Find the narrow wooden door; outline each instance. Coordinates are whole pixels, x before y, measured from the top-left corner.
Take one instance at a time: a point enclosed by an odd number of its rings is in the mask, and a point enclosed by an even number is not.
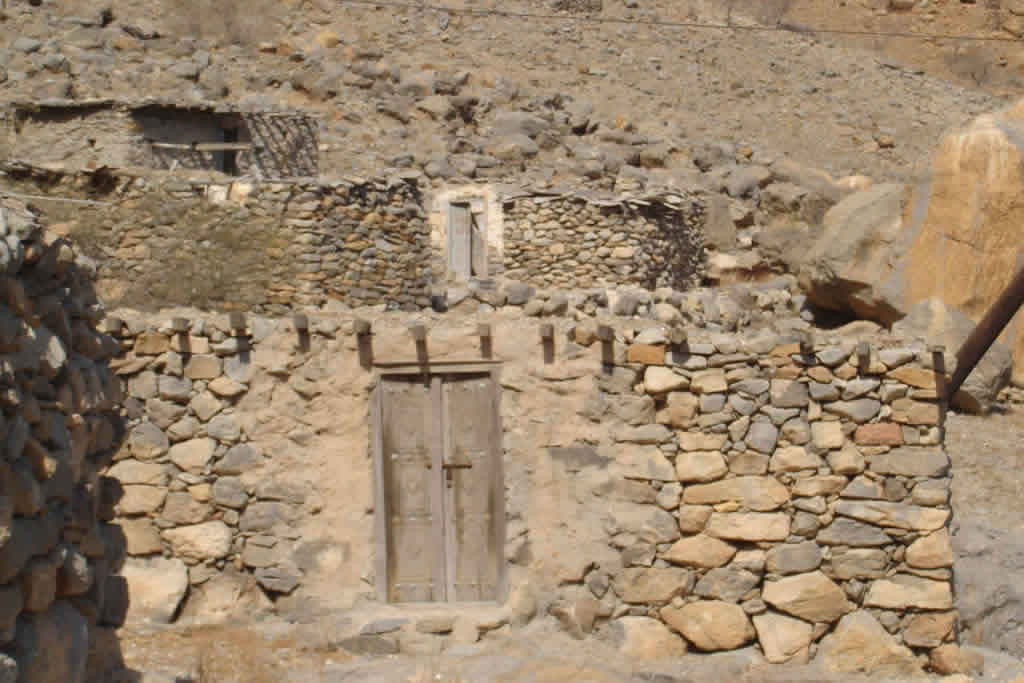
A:
[[[439,433],[435,411],[437,392],[430,382],[417,377],[389,377],[382,380],[380,388],[380,474],[383,484],[387,522],[385,549],[387,584],[387,601],[392,602],[427,602],[444,601],[446,593],[443,550],[440,468],[434,466],[440,455],[437,445]]]
[[[452,203],[449,207],[449,263],[451,271],[456,280],[463,281],[468,280],[471,274],[472,245],[471,247],[472,217],[469,203]]]
[[[443,387],[444,442],[443,447],[445,475],[445,542],[447,592],[451,601],[491,601],[498,597],[500,545],[497,539],[499,512],[502,508],[503,491],[499,484],[498,460],[495,456],[498,442],[494,383],[491,375],[452,375],[444,378]]]
[[[387,540],[377,546],[386,558],[377,564],[385,576],[382,585],[389,602],[493,601],[500,598],[503,574],[504,498],[502,476],[497,384],[491,373],[452,374],[430,377],[384,377],[379,387],[378,453],[378,493],[383,500],[379,530]]]

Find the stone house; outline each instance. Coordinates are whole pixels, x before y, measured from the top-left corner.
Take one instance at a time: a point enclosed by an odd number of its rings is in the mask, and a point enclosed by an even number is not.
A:
[[[66,170],[93,169],[100,167],[201,170],[217,171],[229,175],[272,179],[279,178],[314,177],[318,174],[318,122],[306,114],[286,111],[249,111],[212,103],[180,104],[146,100],[127,102],[108,100],[54,100],[42,102],[9,104],[6,113],[6,138],[0,145],[7,158],[45,166],[56,166]]]

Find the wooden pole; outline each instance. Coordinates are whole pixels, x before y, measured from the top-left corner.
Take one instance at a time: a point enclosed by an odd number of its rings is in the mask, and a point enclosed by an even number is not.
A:
[[[948,400],[952,398],[977,364],[1011,320],[1024,302],[1024,268],[1022,268],[992,305],[962,345],[958,351],[956,368],[944,394],[944,398]]]

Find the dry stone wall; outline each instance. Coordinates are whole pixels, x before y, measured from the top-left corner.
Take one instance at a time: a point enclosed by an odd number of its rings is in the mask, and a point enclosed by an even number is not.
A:
[[[55,229],[68,236],[97,263],[97,288],[106,304],[144,309],[154,306],[191,306],[212,310],[242,310],[271,315],[328,305],[347,307],[384,305],[391,309],[420,310],[437,304],[432,297],[447,290],[447,245],[435,224],[433,235],[425,200],[415,179],[222,183],[201,175],[136,171],[66,173],[9,163],[0,187],[28,194],[39,194],[94,203],[47,202],[47,214]],[[691,195],[601,201],[568,195],[556,197],[521,196],[503,201],[508,214],[502,235],[494,238],[490,277],[507,286],[488,290],[492,303],[519,298],[523,284],[536,290],[567,290],[614,286],[685,290],[698,283],[703,272],[703,202]]]
[[[228,316],[181,311],[148,316],[126,311],[107,323],[124,351],[113,367],[125,383],[128,436],[108,474],[126,490],[116,509],[130,558],[123,570],[150,618],[231,613],[240,604],[335,608],[374,602],[372,466],[369,457],[368,405],[373,379],[366,362],[417,358],[407,324],[426,323],[429,360],[479,359],[476,322],[491,321],[502,377],[510,597],[494,614],[432,630],[398,611],[357,623],[339,646],[355,651],[428,652],[546,615],[577,636],[608,638],[633,657],[731,649],[757,642],[770,661],[805,660],[816,653],[842,668],[852,638],[876,641],[896,670],[913,673],[920,656],[956,640],[956,616],[951,578],[949,459],[944,450],[932,355],[922,343],[878,337],[863,359],[855,339],[839,336],[801,345],[802,333],[766,330],[729,334],[694,328],[683,346],[670,343],[670,325],[590,310],[590,300],[527,318],[513,306],[491,314],[412,316],[359,312],[373,321],[372,359],[362,358],[350,315],[311,314],[307,333],[288,320],[249,316],[244,330],[234,331]],[[545,360],[537,330],[549,321],[556,329],[553,353]],[[177,577],[173,594],[150,591],[166,575]],[[598,322],[615,329],[615,341],[600,341]]]
[[[699,651],[730,649],[757,640],[769,661],[806,660],[812,649],[841,660],[844,635],[825,636],[836,625],[878,624],[914,651],[927,651],[954,637],[955,616],[951,577],[949,458],[942,446],[940,409],[931,354],[921,345],[872,348],[861,358],[854,344],[837,340],[809,348],[771,336],[746,340],[727,335],[694,338],[682,348],[668,349],[663,336],[646,332],[635,337],[616,366],[598,378],[599,392],[592,403],[591,418],[599,421],[608,410],[628,413],[628,424],[612,435],[615,442],[646,445],[644,451],[632,451],[613,504],[611,542],[623,552],[623,572],[613,580],[620,599],[628,604],[629,628],[644,629],[643,618],[664,623]]]
[[[647,202],[596,202],[573,196],[557,197],[526,197],[505,201],[504,271],[507,277],[544,287],[583,288],[605,285],[633,285],[652,289],[663,287],[685,290],[697,283],[702,273],[704,205],[693,197],[685,196],[675,203]]]
[[[90,647],[106,631],[104,627],[120,624],[125,611],[123,580],[116,574],[122,554],[118,529],[103,522],[100,470],[107,466],[119,438],[120,383],[107,367],[106,360],[120,351],[117,342],[94,329],[103,312],[90,287],[90,272],[63,238],[40,228],[34,212],[23,204],[6,200],[0,207],[0,428],[4,432],[3,455],[0,459],[0,680],[34,683],[74,683],[84,680]]]
[[[219,184],[167,174],[113,175],[99,174],[59,175],[46,188],[53,195],[100,202],[86,205],[60,203],[46,206],[55,229],[70,236],[97,264],[99,290],[105,302],[113,306],[192,305],[223,310],[243,310],[280,314],[294,307],[319,306],[330,300],[353,306],[383,304],[416,308],[429,305],[429,234],[415,183],[338,182]],[[26,170],[20,188],[38,190],[41,177]]]

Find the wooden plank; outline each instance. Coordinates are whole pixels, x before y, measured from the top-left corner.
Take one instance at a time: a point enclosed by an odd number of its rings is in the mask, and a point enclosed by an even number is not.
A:
[[[503,554],[495,536],[496,511],[498,507],[494,499],[493,404],[492,399],[493,382],[489,374],[447,376],[445,383],[446,442],[445,446],[448,471],[446,482],[447,572],[449,601],[464,602],[495,601],[498,593],[498,555]]]
[[[497,582],[495,600],[501,605],[507,600],[508,591],[507,569],[504,550],[506,535],[506,515],[504,473],[503,426],[501,415],[501,397],[500,366],[496,366],[490,371],[491,385],[491,396],[490,407],[492,418],[490,439],[492,465],[491,470],[492,478],[491,482],[493,522],[492,532],[497,553],[494,561],[496,566]]]
[[[374,523],[375,547],[375,580],[378,599],[382,602],[388,602],[388,524],[389,506],[387,502],[384,460],[382,402],[382,386],[383,379],[379,378],[371,396],[370,407],[370,420],[373,437],[374,497],[375,518]]]
[[[230,151],[246,151],[254,148],[253,144],[247,143],[166,143],[153,142],[149,143],[152,148],[188,151],[205,152]]]
[[[485,225],[483,214],[471,213],[471,231],[470,240],[471,262],[471,275],[478,278],[487,278],[487,266],[488,256]]]
[[[438,590],[437,601],[447,601],[449,597],[447,575],[447,567],[448,555],[445,551],[446,519],[444,507],[444,470],[442,466],[444,455],[444,426],[442,392],[442,378],[436,375],[431,378],[430,438],[432,467],[431,488],[432,505],[436,521],[431,530],[431,541],[437,550],[434,571],[438,581]]]
[[[471,273],[471,215],[468,204],[451,203],[449,207],[449,232],[448,236],[449,248],[449,267],[456,280],[467,280]]]
[[[489,372],[492,367],[500,366],[501,360],[483,359],[471,359],[457,362],[432,362],[429,366],[430,372],[435,374],[477,372]],[[409,360],[397,360],[395,361],[379,361],[374,364],[378,372],[385,376],[398,375],[409,375],[423,372],[423,365],[417,361]]]
[[[383,459],[388,513],[387,554],[388,600],[392,602],[431,602],[443,599],[443,575],[437,574],[439,549],[434,540],[432,530],[438,519],[433,480],[437,470],[432,461],[431,435],[433,416],[430,406],[430,387],[424,385],[421,377],[385,378],[381,383],[383,394]]]

